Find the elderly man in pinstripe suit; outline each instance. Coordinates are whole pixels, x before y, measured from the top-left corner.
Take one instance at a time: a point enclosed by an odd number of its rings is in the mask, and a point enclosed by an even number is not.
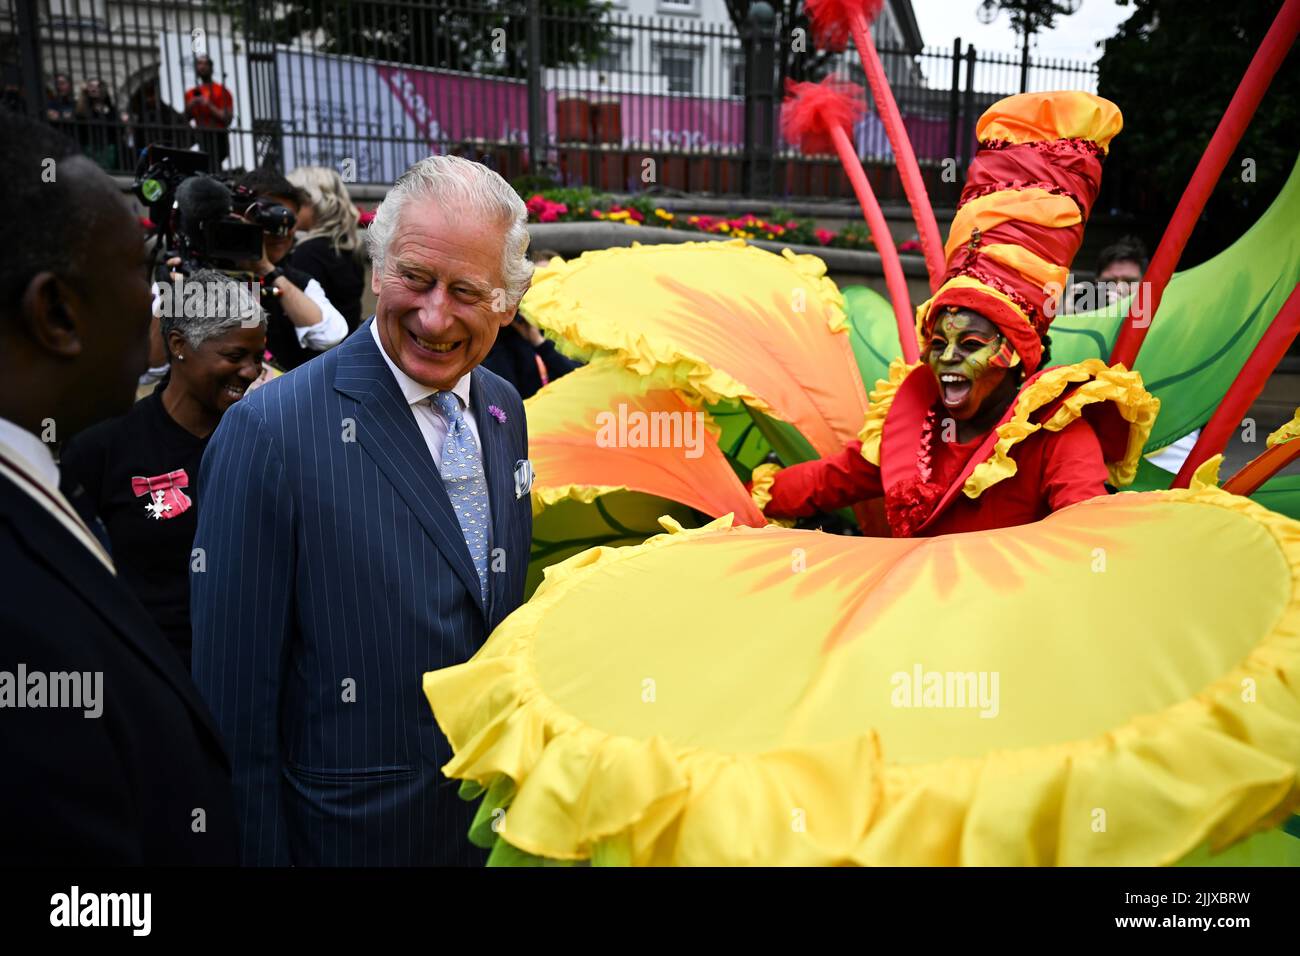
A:
[[[465,661],[521,600],[532,531],[526,429],[522,404],[513,387],[479,364],[510,320],[531,279],[525,206],[505,182],[486,167],[455,157],[430,157],[407,170],[381,205],[369,232],[377,313],[342,345],[244,398],[227,413],[206,452],[192,576],[193,674],[232,750],[244,863],[265,865],[412,865],[477,863],[483,856],[465,840],[472,811],[438,769],[451,755],[420,690],[423,672]]]

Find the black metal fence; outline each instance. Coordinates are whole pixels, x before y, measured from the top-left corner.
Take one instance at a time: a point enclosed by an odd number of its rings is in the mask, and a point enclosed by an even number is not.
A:
[[[389,183],[410,163],[429,153],[454,152],[484,161],[512,180],[525,175],[618,192],[658,188],[721,194],[847,197],[848,187],[833,158],[804,158],[780,139],[778,120],[783,79],[831,74],[862,84],[856,52],[830,55],[791,49],[789,25],[755,19],[738,30],[728,22],[542,10],[538,0],[445,3],[392,0],[307,0],[269,4],[247,0],[0,0],[0,69],[8,105],[42,115],[74,136],[106,169],[129,174],[145,142],[203,148],[230,170],[268,163],[287,170],[305,164],[334,165],[351,182]],[[974,122],[989,103],[1021,87],[1021,57],[980,52],[958,41],[949,49],[904,50],[895,39],[882,38],[880,52],[919,159],[939,196],[955,191],[955,181],[942,175],[947,159],[963,169],[972,149]],[[884,131],[870,112],[853,133],[882,198],[901,196]],[[1096,89],[1096,68],[1090,64],[1035,59],[1028,65],[1028,88]],[[196,62],[205,54],[213,64],[208,86],[196,76]],[[226,96],[234,119],[221,126]]]

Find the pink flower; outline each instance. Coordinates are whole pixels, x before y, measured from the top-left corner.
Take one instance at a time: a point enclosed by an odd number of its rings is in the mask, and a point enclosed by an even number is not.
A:
[[[547,202],[546,206],[542,209],[538,216],[539,221],[544,223],[557,221],[559,215],[568,213],[568,208],[566,204],[562,203]]]
[[[828,245],[835,238],[835,234],[829,230],[822,228],[817,228],[814,233],[816,238],[821,245]]]
[[[500,423],[504,424],[507,419],[506,413],[502,409],[495,405],[489,405],[488,410],[491,415]]]

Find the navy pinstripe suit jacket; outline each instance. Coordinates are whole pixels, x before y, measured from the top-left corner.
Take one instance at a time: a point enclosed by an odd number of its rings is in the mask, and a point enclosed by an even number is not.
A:
[[[266,865],[370,865],[473,864],[484,858],[465,838],[473,813],[439,769],[452,755],[421,690],[423,672],[466,661],[522,599],[533,522],[529,495],[515,496],[513,466],[528,455],[523,404],[511,385],[481,366],[472,372],[471,405],[478,423],[492,514],[490,593],[485,607],[462,531],[417,423],[365,324],[342,345],[254,392],[227,411],[204,456],[201,475],[202,498],[191,575],[194,679],[214,714],[232,754],[244,863]],[[506,412],[503,423],[487,412],[491,404]]]

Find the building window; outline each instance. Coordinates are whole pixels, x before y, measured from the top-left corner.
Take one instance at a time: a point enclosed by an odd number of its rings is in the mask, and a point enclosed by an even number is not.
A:
[[[699,52],[690,48],[680,47],[664,47],[659,50],[659,73],[667,79],[668,91],[672,93],[692,93],[698,89]]]
[[[746,91],[746,66],[743,53],[728,53],[727,60],[727,71],[728,93],[732,96],[744,96]]]
[[[631,45],[631,40],[613,39],[607,42],[606,49],[595,59],[595,66],[598,71],[605,72],[626,72],[629,68]]]
[[[697,0],[658,0],[658,5],[660,12],[670,14],[694,14],[698,13],[697,4]]]

